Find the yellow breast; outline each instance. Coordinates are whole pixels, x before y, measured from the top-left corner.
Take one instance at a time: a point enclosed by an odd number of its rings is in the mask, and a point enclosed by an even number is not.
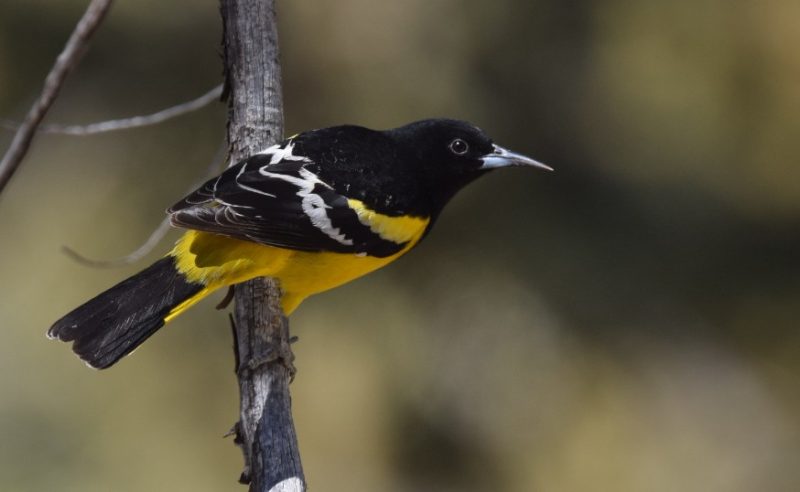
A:
[[[416,217],[390,217],[373,211],[357,200],[349,200],[349,205],[358,215],[360,221],[383,239],[406,245],[402,250],[392,256],[380,258],[364,255],[324,252],[305,252],[264,245],[205,232],[190,230],[177,243],[170,255],[175,256],[178,269],[189,281],[203,284],[207,287],[199,294],[171,312],[168,320],[177,315],[213,290],[261,276],[273,277],[279,281],[283,294],[282,301],[284,312],[288,315],[308,296],[342,285],[388,264],[404,254],[418,243],[429,223],[429,219]]]

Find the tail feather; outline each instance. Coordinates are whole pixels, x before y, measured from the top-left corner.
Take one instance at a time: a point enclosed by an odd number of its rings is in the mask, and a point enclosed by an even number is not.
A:
[[[165,324],[165,319],[176,306],[193,297],[205,295],[203,284],[190,282],[176,269],[174,256],[166,256],[141,272],[123,281],[77,308],[56,322],[47,333],[48,337],[73,343],[73,351],[90,366],[101,369],[109,367],[131,352]]]

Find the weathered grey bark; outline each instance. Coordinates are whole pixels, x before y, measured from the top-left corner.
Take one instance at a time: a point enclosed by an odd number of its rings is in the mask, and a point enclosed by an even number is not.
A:
[[[306,489],[291,412],[289,385],[292,376],[289,369],[293,358],[289,345],[288,323],[281,310],[279,288],[274,280],[261,278],[236,286],[234,330],[241,401],[240,421],[236,424],[236,441],[242,448],[246,465],[240,481],[250,484],[250,491],[301,491]],[[220,0],[224,29],[223,40],[226,86],[229,103],[228,135],[231,160],[236,161],[277,142],[283,133],[281,76],[274,0]]]

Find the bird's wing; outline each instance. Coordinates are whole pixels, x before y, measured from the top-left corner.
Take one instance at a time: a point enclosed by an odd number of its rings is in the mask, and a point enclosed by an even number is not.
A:
[[[209,232],[268,245],[305,251],[324,251],[389,256],[401,250],[407,244],[385,239],[371,229],[368,223],[364,223],[346,197],[338,193],[308,168],[312,162],[306,158],[292,155],[291,144],[285,143],[253,156],[229,168],[219,176],[207,182],[168,210],[173,225]]]

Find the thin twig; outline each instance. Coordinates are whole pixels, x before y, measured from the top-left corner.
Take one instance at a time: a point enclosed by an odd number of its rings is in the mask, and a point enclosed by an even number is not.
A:
[[[150,235],[145,242],[132,252],[124,256],[109,260],[97,260],[89,258],[85,256],[73,249],[65,245],[61,247],[62,252],[77,262],[87,267],[100,268],[113,268],[128,265],[136,262],[148,254],[156,247],[171,228],[169,217],[165,217],[159,225]],[[187,193],[192,191],[204,183],[218,174],[224,156],[227,151],[227,144],[221,144],[214,157],[207,169],[203,178],[192,186]]]
[[[0,162],[0,194],[17,169],[28,150],[37,128],[57,96],[67,76],[76,65],[87,48],[90,39],[102,21],[110,7],[112,0],[92,0],[86,10],[66,44],[64,49],[58,57],[46,78],[42,92],[32,106],[14,137],[10,146]]]
[[[145,242],[132,252],[125,256],[109,260],[97,260],[86,257],[66,245],[62,245],[61,249],[63,253],[84,266],[96,268],[111,268],[123,266],[134,263],[151,252],[155,246],[159,243],[170,229],[170,224],[169,217],[165,217],[159,225],[151,234]]]
[[[162,110],[155,113],[92,123],[84,125],[43,124],[36,130],[40,133],[76,136],[87,136],[114,131],[125,130],[158,124],[173,118],[201,109],[220,98],[223,86],[220,84],[197,98]],[[18,122],[3,118],[0,122],[0,128],[11,130],[18,130],[21,126]]]

